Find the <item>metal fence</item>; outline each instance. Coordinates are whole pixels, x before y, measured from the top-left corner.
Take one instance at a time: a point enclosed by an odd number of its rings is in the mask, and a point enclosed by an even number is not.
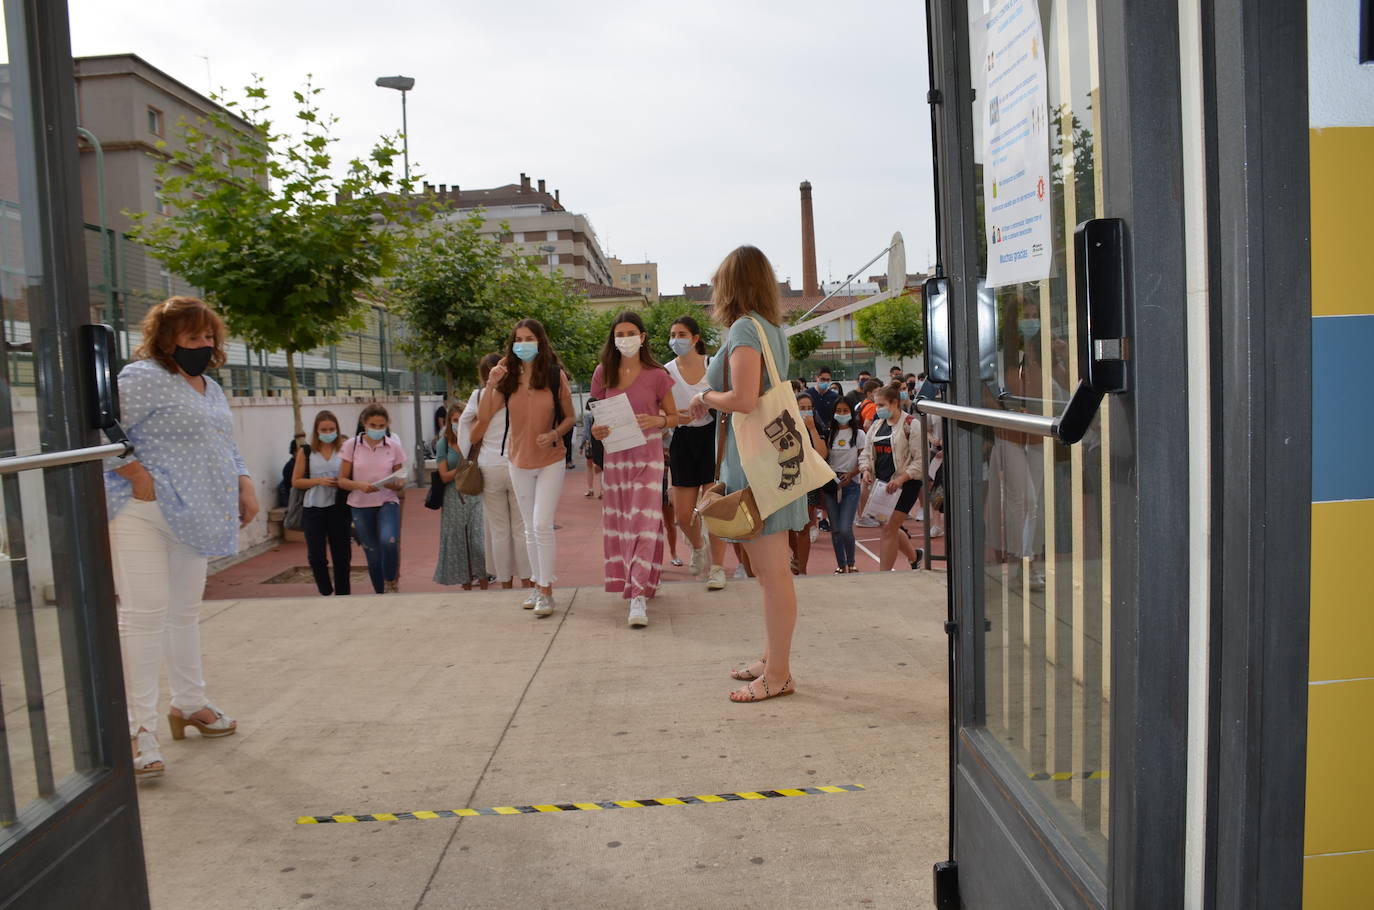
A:
[[[199,297],[199,291],[168,271],[126,234],[86,224],[84,234],[92,322],[109,323],[115,330],[120,356],[126,362],[141,340],[140,325],[149,309],[168,297],[180,293]],[[362,330],[348,333],[342,343],[295,355],[297,381],[303,395],[390,395],[414,392],[415,385],[410,365],[395,343],[402,324],[383,307],[372,305],[366,313]],[[290,395],[285,354],[252,349],[240,339],[230,337],[227,347],[228,362],[212,374],[228,395],[251,396]],[[3,314],[4,339],[9,349],[10,383],[16,387],[32,387],[34,382],[27,314],[19,307],[10,307]],[[6,282],[5,300],[22,300],[23,264],[11,253],[20,249],[18,218],[0,218],[0,280]],[[443,380],[422,372],[419,382],[422,392],[444,392]]]

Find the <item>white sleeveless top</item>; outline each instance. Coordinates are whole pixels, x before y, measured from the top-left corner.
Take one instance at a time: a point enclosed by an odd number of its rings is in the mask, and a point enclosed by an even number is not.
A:
[[[676,406],[681,411],[687,410],[693,397],[698,393],[710,389],[710,384],[706,380],[704,372],[701,380],[694,384],[688,384],[684,379],[675,358],[664,366],[673,380],[673,385],[672,389]],[[683,426],[698,427],[709,425],[714,419],[709,415],[686,424]]]

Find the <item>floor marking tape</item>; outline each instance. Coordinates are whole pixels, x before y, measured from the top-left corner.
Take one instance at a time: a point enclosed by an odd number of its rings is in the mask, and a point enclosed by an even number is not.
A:
[[[297,817],[296,824],[340,824],[382,821],[424,820],[484,816],[507,816],[549,813],[706,804],[864,791],[863,785],[846,785],[792,788],[670,798],[606,801],[448,810],[450,809],[349,815],[343,814]]]
[[[1029,772],[1026,777],[1033,781],[1056,781],[1060,782],[1076,780],[1106,780],[1109,776],[1108,772],[1104,770],[1097,771],[1073,772]]]

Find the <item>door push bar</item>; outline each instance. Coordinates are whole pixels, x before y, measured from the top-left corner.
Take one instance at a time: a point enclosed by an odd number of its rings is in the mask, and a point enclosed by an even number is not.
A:
[[[85,405],[88,428],[103,430],[110,444],[0,459],[0,476],[31,470],[52,468],[98,460],[113,456],[125,457],[135,450],[119,422],[120,411],[113,330],[107,325],[83,325],[81,329],[81,345],[87,361],[88,374],[85,391]]]
[[[1084,437],[1105,395],[1127,392],[1127,363],[1130,354],[1127,333],[1124,221],[1114,218],[1085,220],[1074,232],[1076,298],[1079,303],[1078,322],[1080,383],[1060,415],[1053,417],[988,408],[964,406],[925,399],[916,402],[918,411],[975,425],[1015,430],[1074,444]],[[946,383],[950,380],[948,311],[949,291],[946,278],[931,278],[925,283],[924,296],[927,332],[926,373],[934,382]],[[996,330],[980,331],[980,369],[985,377],[995,376]],[[979,324],[995,325],[995,302],[990,291],[980,286],[978,306],[989,311]]]

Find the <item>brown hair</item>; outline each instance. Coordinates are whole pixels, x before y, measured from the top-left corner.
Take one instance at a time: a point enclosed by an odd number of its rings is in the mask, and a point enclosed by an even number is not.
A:
[[[342,426],[333,412],[329,410],[321,410],[315,417],[312,425],[311,438],[311,445],[317,451],[321,443],[319,436],[319,425],[326,421],[331,421],[335,424],[338,436],[332,445],[341,450],[344,442],[349,438],[347,434],[343,432]]]
[[[485,384],[493,367],[500,363],[503,355],[497,352],[492,352],[482,357],[478,364],[478,375],[481,383]]]
[[[442,435],[451,450],[457,452],[462,455],[453,426],[453,419],[455,415],[461,416],[464,410],[463,406],[454,405],[448,408],[447,417]]]
[[[670,326],[670,332],[673,327],[681,325],[693,335],[697,336],[697,341],[695,345],[696,353],[706,355],[707,349],[698,322],[691,316],[687,315],[683,315],[676,318]]]
[[[865,393],[874,392],[881,388],[882,388],[882,383],[871,379],[864,382],[861,390]]]
[[[367,420],[375,416],[380,416],[386,420],[388,425],[387,431],[382,441],[382,445],[390,445],[390,432],[389,427],[390,419],[389,414],[383,405],[375,402],[366,406],[360,414],[358,419],[359,435],[360,440],[364,433]]]
[[[612,322],[607,339],[603,346],[600,358],[600,365],[602,372],[602,382],[608,392],[618,385],[620,367],[622,356],[616,344],[615,329],[622,323],[632,324],[643,334],[647,335],[647,330],[643,321],[639,314],[628,310],[618,314]],[[638,357],[643,367],[650,369],[662,368],[654,357],[646,336],[639,350]]]
[[[142,341],[132,354],[135,360],[153,359],[173,374],[179,371],[172,354],[179,338],[185,332],[200,333],[208,329],[213,332],[215,352],[208,367],[214,369],[223,365],[228,358],[224,349],[227,333],[222,319],[202,300],[187,296],[173,296],[151,308],[145,316],[141,325]]]
[[[740,246],[727,255],[713,275],[713,318],[727,327],[744,315],[753,314],[774,325],[780,325],[782,321],[778,284],[773,268],[764,254],[754,246]]]
[[[521,369],[527,366],[530,370],[530,386],[532,390],[550,388],[554,372],[561,369],[561,364],[551,345],[546,331],[539,319],[527,318],[517,322],[509,336],[503,362],[508,370],[497,389],[508,399],[518,390]],[[514,354],[516,330],[526,328],[534,335],[538,345],[538,352],[535,358],[527,365]]]
[[[882,387],[875,392],[875,399],[880,398],[887,401],[900,401],[902,389],[900,383],[892,383]]]

